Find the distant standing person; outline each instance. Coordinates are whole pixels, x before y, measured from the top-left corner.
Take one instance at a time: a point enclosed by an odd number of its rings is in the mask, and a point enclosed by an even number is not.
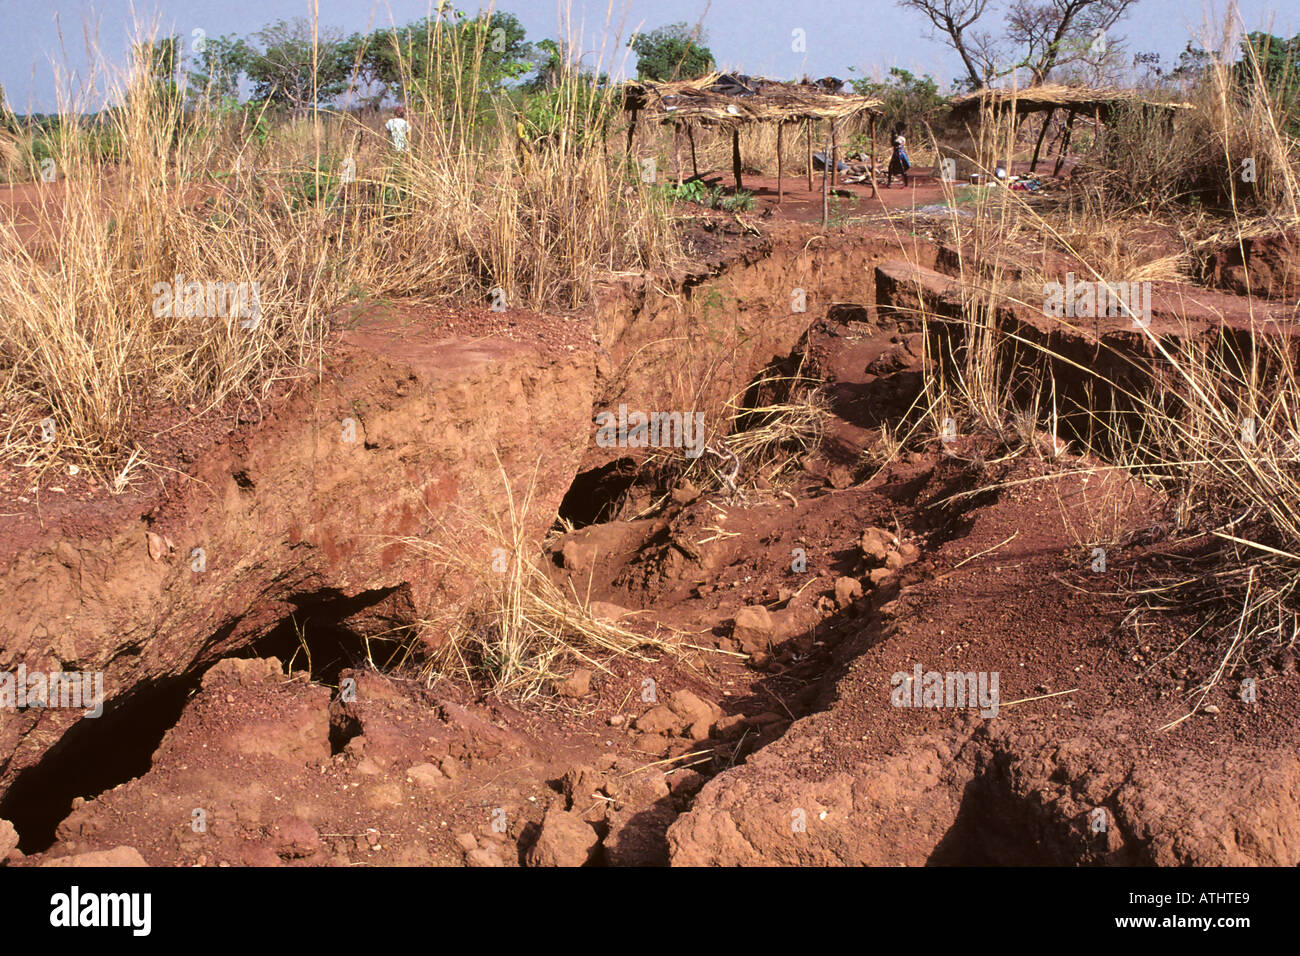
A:
[[[891,157],[887,173],[886,188],[892,185],[892,177],[900,174],[905,188],[909,185],[908,171],[910,167],[910,160],[906,153],[905,126],[900,122],[895,125],[891,140],[892,150]]]
[[[407,150],[408,133],[410,128],[405,116],[405,107],[398,105],[394,112],[394,116],[387,121],[385,127],[390,135],[393,147],[396,151],[403,152]]]

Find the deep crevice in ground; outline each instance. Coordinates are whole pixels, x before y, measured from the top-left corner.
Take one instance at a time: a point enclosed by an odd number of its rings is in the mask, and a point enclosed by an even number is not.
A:
[[[177,723],[188,700],[198,691],[204,674],[215,660],[173,678],[139,685],[129,694],[105,704],[101,717],[78,719],[40,761],[19,774],[0,803],[0,818],[9,820],[20,835],[19,849],[26,853],[44,852],[54,841],[56,830],[76,798],[91,799],[150,771],[153,755],[167,732]],[[332,591],[295,598],[296,610],[263,635],[224,656],[235,658],[278,657],[285,669],[305,670],[310,660],[312,681],[337,687],[341,671],[370,660],[381,664],[398,645],[397,634],[369,638],[344,623],[373,609],[400,589],[389,588],[365,592],[350,598]],[[339,750],[359,731],[344,725],[331,728],[331,741]],[[214,642],[228,635],[230,627],[215,634]]]
[[[139,685],[133,692],[107,705],[99,718],[83,718],[75,722],[39,762],[20,773],[0,804],[0,817],[11,821],[20,836],[19,848],[25,853],[42,852],[54,842],[57,825],[65,818],[75,797],[90,799],[149,771],[153,754],[167,731],[177,722],[188,699],[199,687],[203,671],[192,671],[177,678]]]

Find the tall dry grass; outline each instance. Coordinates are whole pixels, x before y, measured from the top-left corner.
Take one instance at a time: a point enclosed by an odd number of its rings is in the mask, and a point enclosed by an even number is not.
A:
[[[215,160],[213,140],[203,135],[205,116],[183,114],[179,103],[143,80],[143,63],[137,63],[118,91],[124,105],[100,118],[101,127],[121,142],[120,161],[105,166],[82,131],[75,104],[63,104],[61,134],[50,138],[56,181],[40,183],[35,238],[24,240],[13,220],[0,220],[0,381],[4,402],[4,458],[32,465],[67,459],[110,473],[135,450],[142,419],[161,404],[201,409],[221,402],[235,391],[266,384],[282,369],[307,365],[320,340],[329,291],[322,259],[322,216],[294,214],[270,204],[246,176],[240,188],[213,187],[209,178]],[[218,318],[155,314],[156,284],[179,276],[188,282],[258,283],[261,320],[236,314]],[[40,441],[52,432],[36,426],[40,419],[52,419],[53,441]]]
[[[1172,517],[1165,531],[1182,556],[1171,573],[1152,573],[1133,595],[1143,609],[1194,615],[1199,622],[1195,635],[1212,647],[1219,662],[1188,694],[1193,713],[1220,679],[1300,637],[1300,525],[1294,503],[1300,499],[1300,331],[1293,314],[1281,323],[1254,322],[1252,331],[1209,330],[1189,320],[1174,334],[1132,323],[1143,345],[1122,350],[1100,339],[1095,361],[1085,364],[1050,351],[1050,346],[1024,338],[999,317],[999,304],[1013,302],[1032,310],[1043,310],[1041,286],[1012,280],[1007,242],[1029,237],[1068,254],[1081,278],[1103,283],[1158,277],[1171,263],[1141,264],[1123,254],[1122,236],[1156,208],[1189,198],[1186,188],[1157,181],[1147,194],[1151,204],[1133,203],[1139,184],[1125,169],[1134,160],[1121,133],[1108,143],[1107,170],[1082,188],[1090,208],[1052,209],[1005,189],[989,189],[973,204],[974,220],[952,222],[965,242],[961,270],[966,299],[961,317],[940,323],[946,335],[927,335],[928,341],[951,341],[926,376],[926,403],[936,437],[950,418],[962,434],[985,430],[1024,450],[1034,429],[1054,430],[1068,413],[1075,422],[1068,437],[1089,459],[1043,479],[1083,470],[1119,470],[1165,492]],[[1220,234],[1241,236],[1258,229],[1258,216],[1267,216],[1274,230],[1295,226],[1297,144],[1286,128],[1293,120],[1259,83],[1243,93],[1226,61],[1217,59],[1193,99],[1199,106],[1188,120],[1202,152],[1186,155],[1188,181],[1219,190],[1222,201],[1213,224]],[[987,115],[973,164],[986,171],[1016,146],[1010,125]],[[1268,175],[1248,197],[1235,183],[1244,149]],[[1052,319],[1086,340],[1094,339],[1091,319]],[[1074,380],[1077,407],[1062,408],[1058,371]],[[937,332],[934,316],[923,316],[928,332]],[[1248,56],[1247,67],[1259,78],[1258,65]]]
[[[333,311],[354,298],[410,296],[468,305],[489,302],[510,307],[573,307],[586,300],[608,272],[655,270],[678,255],[664,201],[623,157],[614,128],[622,119],[615,92],[568,68],[547,95],[543,119],[526,129],[508,98],[484,98],[477,69],[482,52],[450,46],[470,61],[435,64],[456,80],[449,86],[405,78],[412,135],[408,151],[394,152],[377,119],[365,122],[346,110],[289,118],[271,112],[218,112],[202,102],[185,104],[148,79],[143,59],[119,76],[110,99],[119,105],[99,114],[96,138],[85,134],[81,103],[61,103],[59,127],[49,139],[59,179],[34,185],[53,201],[37,205],[35,237],[24,236],[13,218],[0,215],[0,459],[30,468],[77,462],[124,486],[123,465],[141,462],[144,423],[160,408],[200,414],[233,397],[257,397],[280,378],[312,374]],[[191,282],[258,283],[262,316],[254,329],[238,317],[154,316],[154,285],[179,275]],[[105,137],[121,146],[111,163],[95,145]]]

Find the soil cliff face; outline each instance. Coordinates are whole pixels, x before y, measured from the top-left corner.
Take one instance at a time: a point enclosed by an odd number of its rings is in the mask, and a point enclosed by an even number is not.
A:
[[[169,477],[166,491],[97,516],[96,520],[56,522],[5,538],[0,565],[4,670],[103,672],[107,707],[151,685],[203,668],[271,630],[296,610],[319,601],[345,602],[348,627],[370,634],[406,621],[442,594],[443,582],[432,562],[399,541],[406,537],[438,540],[471,550],[486,543],[457,531],[467,515],[500,513],[505,507],[503,471],[520,491],[536,473],[531,533],[540,541],[586,448],[594,373],[589,352],[548,353],[539,347],[497,339],[473,342],[373,326],[348,332],[319,384],[302,386],[258,424],[233,433],[208,451],[184,478]],[[82,716],[80,711],[53,709],[6,714],[0,727],[0,789],[6,788]]]
[[[708,415],[707,430],[726,435],[726,422],[713,419],[727,413],[727,403],[741,395],[757,373],[775,359],[789,355],[809,327],[836,309],[853,308],[864,316],[875,300],[876,265],[904,254],[926,267],[934,266],[940,250],[928,242],[861,235],[811,236],[801,228],[777,227],[769,238],[711,272],[702,272],[672,287],[648,280],[600,299],[593,316],[593,333],[597,342],[597,409],[615,409],[620,402],[639,410],[702,410]],[[627,450],[593,447],[587,457],[588,468],[628,454]]]

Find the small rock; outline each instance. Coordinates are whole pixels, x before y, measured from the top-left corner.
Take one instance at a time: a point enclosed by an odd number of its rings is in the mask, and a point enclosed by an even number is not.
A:
[[[461,774],[461,769],[459,763],[455,758],[449,756],[442,759],[439,764],[440,771],[450,780],[456,780]]]
[[[465,853],[470,853],[478,848],[476,839],[473,835],[467,832],[458,833],[454,838],[455,842],[460,849]]]
[[[689,797],[701,789],[706,781],[702,774],[693,769],[688,768],[674,771],[667,780],[673,794]]]
[[[408,768],[407,777],[418,785],[428,789],[434,789],[446,781],[444,774],[434,765],[430,763],[420,763]]]
[[[687,505],[699,499],[701,492],[690,480],[682,479],[671,492],[672,501],[682,505]]]
[[[141,855],[133,846],[119,846],[109,850],[80,853],[48,860],[42,863],[41,867],[143,867],[148,865]]]
[[[364,757],[356,764],[356,771],[360,774],[370,776],[382,775],[383,769],[376,761],[369,757]]]
[[[847,466],[841,465],[834,465],[829,469],[825,480],[828,485],[833,488],[838,490],[850,487],[853,483],[853,472]]]
[[[706,719],[693,722],[688,729],[688,735],[692,741],[702,741],[708,739],[711,733],[713,721]]]
[[[6,858],[13,850],[17,848],[19,841],[19,836],[11,822],[0,818],[0,859]]]
[[[627,608],[610,602],[598,601],[590,601],[587,607],[588,612],[594,620],[617,621],[631,613]]]
[[[590,766],[580,765],[569,769],[561,779],[561,786],[570,809],[577,807],[585,808],[591,804],[604,782],[602,775]]]
[[[857,598],[861,597],[863,592],[861,582],[855,578],[841,577],[835,581],[835,596],[837,604],[841,608],[847,607]]]
[[[320,849],[320,838],[315,828],[306,821],[297,816],[286,816],[277,821],[272,831],[276,854],[282,858],[304,858],[312,855]]]
[[[869,572],[868,578],[873,587],[879,587],[888,581],[893,577],[894,572],[888,568],[883,567],[876,568]]]
[[[682,720],[683,724],[690,725],[700,722],[706,722],[710,724],[722,715],[721,709],[715,705],[707,702],[688,690],[677,690],[671,697],[668,703],[669,709]]]
[[[488,846],[483,848],[478,848],[466,853],[465,861],[468,867],[484,868],[501,867],[506,866],[495,846]]]
[[[636,722],[636,728],[646,734],[654,735],[675,732],[685,726],[685,721],[665,705],[658,705],[639,717]]]
[[[1208,714],[1215,715],[1219,714],[1221,711],[1217,705],[1211,704],[1203,708],[1204,712]]]
[[[249,844],[242,848],[240,854],[243,865],[251,867],[277,867],[283,865],[283,861],[272,846],[264,841]]]
[[[403,795],[401,786],[394,782],[373,784],[363,790],[362,799],[365,804],[374,809],[397,806],[401,805],[403,801]]]
[[[641,753],[655,757],[663,757],[667,754],[669,746],[668,738],[664,735],[652,734],[643,734],[635,740],[635,747]]]
[[[717,721],[714,726],[714,730],[719,736],[724,738],[734,736],[742,730],[746,723],[746,719],[743,713],[724,717]]]
[[[590,693],[590,688],[593,671],[587,668],[578,668],[569,678],[558,685],[557,690],[560,695],[571,698],[581,698]]]
[[[864,555],[868,560],[878,564],[884,562],[889,551],[893,547],[895,540],[892,534],[879,528],[870,527],[863,531],[860,541],[860,547]]]
[[[733,620],[732,636],[743,652],[752,656],[769,652],[775,629],[775,625],[767,608],[761,605],[753,605],[740,608]]]
[[[596,831],[578,815],[555,807],[547,812],[542,822],[540,833],[536,842],[525,854],[526,865],[533,867],[575,867],[584,865],[589,862],[599,842]]]
[[[165,540],[161,535],[153,532],[146,532],[148,552],[150,557],[154,562],[159,561],[168,551]]]

